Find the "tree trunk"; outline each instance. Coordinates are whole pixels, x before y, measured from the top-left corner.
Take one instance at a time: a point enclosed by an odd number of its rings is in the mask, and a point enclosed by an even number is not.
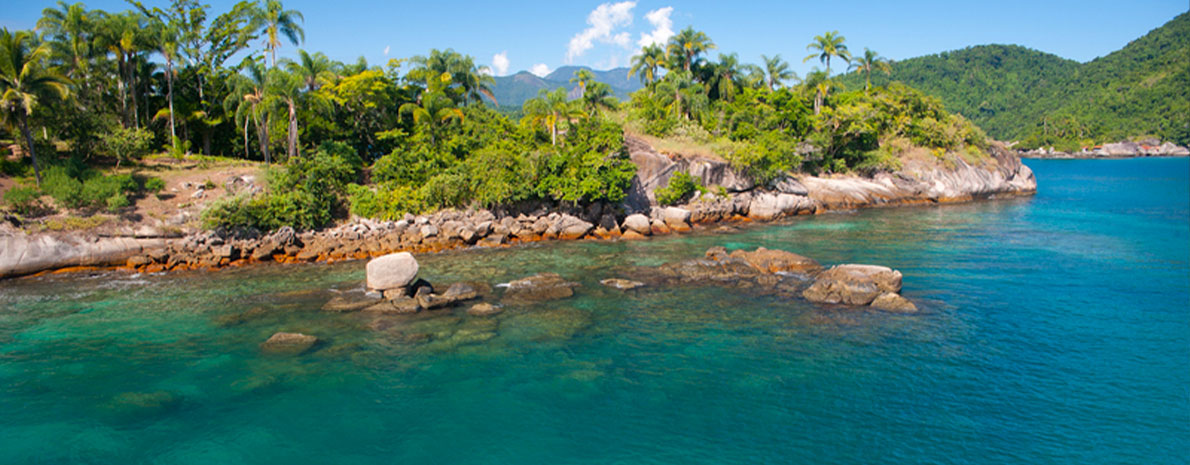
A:
[[[289,117],[288,154],[289,159],[294,159],[297,157],[298,145],[298,129],[296,113],[296,106],[292,100],[288,100]]]
[[[125,80],[126,73],[124,56],[123,52],[118,52],[118,83],[118,92],[120,96],[122,121],[124,128],[128,128],[130,119],[128,114],[127,95],[127,84]]]
[[[176,152],[177,149],[177,140],[175,122],[172,79],[172,60],[167,54],[166,59],[166,73],[167,81],[170,118],[171,145]]]
[[[268,121],[257,121],[257,136],[259,145],[265,161],[267,165],[271,163],[271,156],[269,148]]]
[[[41,188],[41,181],[40,170],[35,151],[33,139],[28,127],[27,118],[27,114],[18,110],[19,114],[19,122],[21,131],[26,141],[34,169],[38,188]]]
[[[245,118],[243,130],[244,138],[245,159],[247,160],[250,159],[249,135],[248,132],[249,118]]]
[[[134,65],[132,60],[126,60],[128,86],[130,90],[132,103],[131,114],[132,112],[134,128],[135,126],[139,130],[139,112],[137,94],[138,93],[136,83]]]
[[[553,121],[550,126],[551,132],[551,142],[552,146],[556,146],[557,124],[557,117],[556,112],[553,116]]]

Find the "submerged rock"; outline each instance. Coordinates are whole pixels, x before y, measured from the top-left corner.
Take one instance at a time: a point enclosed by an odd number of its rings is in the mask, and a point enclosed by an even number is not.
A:
[[[350,312],[362,310],[380,302],[380,299],[365,296],[357,299],[353,299],[345,296],[334,296],[320,308],[324,311],[333,312]]]
[[[630,290],[645,286],[644,282],[635,281],[619,278],[610,278],[599,281],[601,284],[605,286],[621,290]]]
[[[475,316],[489,316],[498,314],[503,312],[503,308],[486,302],[482,302],[473,305],[467,310],[467,314]]]
[[[419,265],[412,255],[407,252],[400,252],[379,257],[368,262],[366,266],[367,288],[382,291],[401,288],[413,283],[417,276]]]
[[[556,273],[539,273],[539,274],[510,282],[504,296],[505,301],[517,303],[525,303],[555,300],[570,297],[574,294],[573,288],[580,285],[574,282],[569,282]]]
[[[891,292],[887,292],[877,297],[870,305],[874,308],[892,312],[909,313],[913,313],[918,311],[917,307],[910,301],[901,295]]]
[[[803,292],[803,297],[813,302],[822,303],[857,305],[868,305],[884,293],[899,293],[902,282],[902,273],[883,266],[846,264],[835,266],[819,274],[812,285]]]
[[[759,246],[755,251],[749,252],[742,250],[733,251],[729,257],[742,259],[754,268],[764,273],[791,272],[795,273],[808,274],[816,272],[822,269],[821,265],[816,261],[807,257],[786,251],[767,249]]]
[[[310,349],[320,340],[314,336],[296,333],[279,332],[274,334],[267,340],[260,345],[261,351],[267,354],[282,355],[300,355]]]

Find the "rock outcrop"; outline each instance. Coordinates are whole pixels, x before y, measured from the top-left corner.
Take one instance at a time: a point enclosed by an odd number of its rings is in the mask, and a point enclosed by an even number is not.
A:
[[[882,295],[888,293],[896,294],[900,292],[902,284],[902,273],[884,266],[847,264],[835,266],[817,275],[812,285],[801,294],[808,300],[819,303],[857,305],[868,305]]]
[[[366,266],[366,273],[367,287],[374,290],[381,291],[403,288],[413,283],[419,270],[419,266],[415,258],[409,252],[400,252],[379,257],[368,262]]]

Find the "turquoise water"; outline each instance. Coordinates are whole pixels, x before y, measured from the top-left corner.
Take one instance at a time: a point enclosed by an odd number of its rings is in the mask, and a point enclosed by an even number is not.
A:
[[[381,320],[359,314],[327,314],[318,309],[332,295],[361,288],[363,263],[266,267],[160,276],[66,276],[0,281],[0,463],[234,464],[239,463],[842,463],[1186,463],[1190,433],[1190,163],[1185,159],[1028,162],[1040,179],[1037,197],[935,207],[880,209],[792,219],[785,223],[627,243],[575,242],[420,257],[424,277],[439,283],[465,279],[497,283],[547,270],[581,282],[575,298],[518,309],[488,319],[456,314]],[[905,294],[923,309],[916,316],[826,308],[723,288],[649,288],[625,294],[597,284],[635,265],[652,265],[699,255],[712,245],[783,248],[830,263],[883,263],[905,272]],[[307,332],[324,339],[314,352],[295,358],[262,357],[257,345],[278,330]]]

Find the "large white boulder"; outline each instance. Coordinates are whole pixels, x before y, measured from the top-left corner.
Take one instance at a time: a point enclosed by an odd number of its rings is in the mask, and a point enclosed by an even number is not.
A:
[[[368,262],[366,266],[366,282],[369,289],[382,291],[401,288],[409,285],[416,279],[419,267],[418,263],[409,252],[400,252],[379,257]]]
[[[636,213],[638,214],[633,214],[626,217],[623,223],[624,228],[638,233],[644,235],[649,235],[651,232],[651,224],[649,218],[642,214]]]

